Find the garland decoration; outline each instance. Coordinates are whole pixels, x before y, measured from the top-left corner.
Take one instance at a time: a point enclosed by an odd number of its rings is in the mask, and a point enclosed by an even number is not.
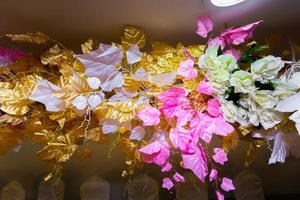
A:
[[[202,182],[208,180],[214,184],[218,200],[224,199],[224,193],[235,189],[232,179],[218,175],[219,170],[228,160],[228,153],[237,147],[239,139],[250,141],[245,163],[247,166],[253,161],[255,149],[274,140],[274,145],[269,163],[284,162],[289,152],[298,157],[300,153],[295,150],[297,134],[300,130],[300,79],[299,64],[266,54],[267,45],[261,45],[251,40],[253,31],[262,21],[255,22],[239,28],[230,28],[212,39],[213,22],[209,16],[198,17],[196,33],[203,38],[209,38],[206,45],[193,45],[185,46],[179,43],[175,48],[165,43],[153,43],[151,52],[142,51],[146,42],[144,32],[133,26],[126,26],[120,43],[103,44],[91,39],[81,45],[82,54],[76,54],[59,43],[42,33],[8,34],[4,36],[14,42],[35,44],[38,51],[30,52],[4,48],[0,48],[0,107],[1,111],[0,122],[0,150],[2,154],[12,149],[16,150],[25,139],[45,146],[37,153],[39,158],[49,164],[52,171],[45,179],[60,175],[63,164],[71,158],[88,158],[91,153],[89,143],[111,144],[110,154],[115,148],[119,148],[125,153],[127,169],[123,171],[123,176],[132,176],[136,168],[140,168],[144,162],[157,165],[165,175],[161,186],[169,190],[177,183],[186,181],[181,173],[183,169],[190,170]]]

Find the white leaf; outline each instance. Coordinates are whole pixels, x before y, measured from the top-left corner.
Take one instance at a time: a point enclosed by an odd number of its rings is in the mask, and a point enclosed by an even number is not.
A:
[[[135,73],[133,76],[133,79],[139,81],[149,81],[149,74],[147,73],[143,67],[140,67]]]
[[[98,49],[87,54],[81,54],[76,56],[85,67],[85,74],[90,77],[97,77],[101,83],[100,87],[105,91],[111,92],[113,88],[120,87],[124,84],[124,78],[121,72],[117,71],[114,66],[118,65],[122,60],[123,56],[122,50],[117,47],[113,45],[108,45],[100,44],[99,49]]]
[[[65,104],[64,101],[60,99],[53,95],[53,93],[58,91],[61,89],[47,80],[39,80],[38,83],[38,85],[34,92],[28,97],[28,99],[39,102],[45,105],[47,111],[56,112],[63,110],[65,108]]]
[[[158,84],[161,86],[170,85],[175,81],[176,77],[176,71],[173,71],[171,72],[158,74],[153,76],[150,78],[151,82]]]
[[[275,108],[275,110],[282,112],[293,112],[300,109],[300,95],[299,93],[294,95],[293,95],[289,97],[284,100],[279,102]]]
[[[138,127],[133,128],[131,132],[130,138],[128,139],[133,140],[141,141],[144,137],[146,133],[145,129],[143,128],[145,127],[140,126],[136,126]]]
[[[294,113],[290,116],[289,115],[289,119],[295,122],[295,125],[299,135],[300,135],[300,110],[298,110],[298,111]]]
[[[72,105],[76,107],[78,110],[82,110],[86,108],[87,106],[87,98],[83,96],[78,96],[72,101]]]
[[[142,51],[141,53],[137,45],[135,44],[133,45],[126,51],[126,55],[128,64],[132,64],[140,61],[141,59]]]
[[[92,94],[94,95],[90,95],[88,98],[88,102],[89,106],[93,109],[97,107],[100,103],[102,100],[101,96],[97,95],[98,94]]]
[[[101,81],[96,77],[88,77],[87,81],[89,86],[90,86],[90,88],[94,89],[98,89],[100,87]]]
[[[102,128],[103,134],[107,134],[111,133],[116,132],[119,130],[119,122],[117,120],[109,119],[104,121],[100,124],[102,124]]]
[[[274,144],[271,156],[268,164],[272,164],[277,162],[284,163],[285,161],[285,159],[288,155],[288,150],[287,145],[283,139],[283,134],[280,132],[278,132],[274,137]]]

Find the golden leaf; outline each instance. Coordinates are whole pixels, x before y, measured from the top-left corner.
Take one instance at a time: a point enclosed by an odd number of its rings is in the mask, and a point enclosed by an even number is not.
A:
[[[70,159],[70,158],[76,151],[78,147],[74,142],[75,142],[75,138],[71,135],[69,134],[65,134],[67,135],[60,135],[56,137],[53,141],[49,142],[48,141],[48,145],[38,152],[38,157],[43,160],[48,161],[53,161],[56,163],[60,163],[65,162]]]
[[[141,82],[134,80],[132,76],[128,74],[123,74],[124,76],[125,81],[123,87],[128,91],[134,93],[132,92],[137,92],[137,91],[141,84]]]
[[[95,109],[94,108],[94,113],[95,113],[99,121],[103,120],[104,119],[113,119],[117,120],[121,123],[132,120],[135,116],[135,115],[137,108],[132,101],[128,101],[124,102],[107,102],[103,103]]]
[[[90,93],[92,90],[89,86],[85,78],[79,77],[70,77],[67,84],[65,86],[63,89],[53,94],[61,99],[64,99],[66,103],[67,106],[70,106],[72,102],[76,97],[81,95],[84,96]]]
[[[144,32],[136,27],[129,25],[127,26],[126,26],[124,30],[124,34],[123,37],[121,37],[122,44],[125,49],[128,49],[131,45],[136,44],[139,48],[143,48],[145,45],[145,36]]]
[[[245,136],[252,132],[253,131],[253,127],[249,127],[243,126],[239,125],[241,126],[238,126],[237,131],[238,129],[238,132],[242,134],[244,136]]]
[[[26,42],[38,44],[42,44],[47,42],[51,39],[48,36],[43,33],[39,32],[35,32],[35,33],[16,34],[6,34],[6,37],[10,38],[13,41],[22,42]]]
[[[199,112],[203,112],[206,111],[207,107],[207,102],[209,98],[209,97],[201,93],[198,93],[200,92],[194,90],[194,91],[191,92],[189,98],[190,96],[191,102],[191,107],[195,110]]]
[[[94,42],[92,39],[88,39],[88,41],[84,42],[86,43],[81,44],[81,47],[82,53],[86,54],[91,52],[93,50]]]
[[[39,60],[36,60],[35,58],[29,56],[23,57],[22,57],[16,60],[15,62],[8,65],[8,68],[14,72],[39,72],[44,69],[42,68],[44,67]]]
[[[5,112],[12,115],[22,115],[26,114],[29,110],[28,104],[34,103],[30,100],[26,98],[32,93],[32,92],[35,88],[38,80],[42,80],[40,79],[42,78],[36,75],[30,75],[23,78],[18,82],[16,84],[14,88],[12,89],[4,89],[0,90],[0,99],[1,105],[0,109]]]
[[[95,127],[97,128],[90,129],[87,133],[87,138],[85,138],[89,141],[97,143],[106,143],[107,141],[107,137],[102,133],[102,129],[99,127]]]
[[[57,44],[47,51],[44,52],[41,56],[41,60],[42,64],[47,65],[51,65],[58,66],[61,73],[65,76],[72,76],[74,72],[83,73],[84,71],[84,66],[75,58],[75,54],[72,51],[68,50],[60,49]]]
[[[190,53],[189,54],[192,56],[196,58],[198,58],[204,54],[205,46],[206,45],[191,45],[187,47],[186,46],[186,50]]]
[[[21,117],[13,116],[6,114],[5,114],[1,116],[0,119],[0,124],[2,124],[6,123],[10,124],[14,126],[20,124],[26,120],[26,117]]]
[[[30,138],[32,142],[39,144],[46,144],[50,141],[51,141],[55,139],[55,135],[52,131],[47,129],[43,129],[43,130],[38,131],[33,134],[32,138]]]

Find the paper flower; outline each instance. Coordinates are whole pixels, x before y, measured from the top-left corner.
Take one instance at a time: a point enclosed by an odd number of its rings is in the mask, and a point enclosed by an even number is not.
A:
[[[251,64],[251,73],[252,73],[255,80],[259,81],[272,80],[276,78],[278,74],[279,71],[284,67],[284,63],[282,62],[281,58],[272,56],[270,55],[258,60]]]
[[[198,17],[197,22],[197,29],[196,33],[201,36],[201,37],[206,38],[209,32],[213,30],[213,23],[211,18],[207,16],[200,16],[202,17]]]
[[[242,27],[236,28],[231,28],[223,32],[220,36],[221,37],[229,44],[238,45],[244,42],[248,39],[252,37],[252,33],[256,27],[256,26],[262,22],[262,20],[247,25]]]
[[[235,188],[233,184],[231,179],[224,177],[222,180],[221,187],[223,190],[227,192],[231,190],[234,190]]]
[[[224,150],[225,149],[219,148],[214,148],[214,151],[215,155],[214,153],[213,158],[215,162],[220,164],[223,165],[224,165],[224,162],[228,161],[227,155]]]
[[[254,80],[251,73],[247,72],[243,70],[239,70],[235,72],[231,75],[230,81],[230,85],[233,86],[234,86],[234,92],[239,93],[248,93],[253,92],[256,88],[254,82]]]
[[[160,111],[154,107],[148,106],[142,109],[137,112],[136,116],[143,121],[143,126],[153,126],[159,124],[160,120]]]

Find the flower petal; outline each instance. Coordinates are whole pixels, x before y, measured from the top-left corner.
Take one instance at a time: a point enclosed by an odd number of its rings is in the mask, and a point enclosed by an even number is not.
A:
[[[231,179],[224,177],[222,180],[221,187],[223,190],[227,192],[231,190],[234,190],[235,188]]]
[[[201,36],[201,37],[206,38],[209,32],[212,31],[213,27],[213,23],[211,18],[207,16],[201,16],[203,17],[198,17],[197,22],[197,29],[196,33]]]
[[[145,129],[143,128],[145,127],[139,126],[136,127],[131,130],[131,133],[129,138],[130,140],[134,140],[141,141],[144,137],[146,133]]]
[[[170,178],[167,177],[163,179],[163,182],[162,187],[169,190],[172,188],[173,188],[174,184]]]

